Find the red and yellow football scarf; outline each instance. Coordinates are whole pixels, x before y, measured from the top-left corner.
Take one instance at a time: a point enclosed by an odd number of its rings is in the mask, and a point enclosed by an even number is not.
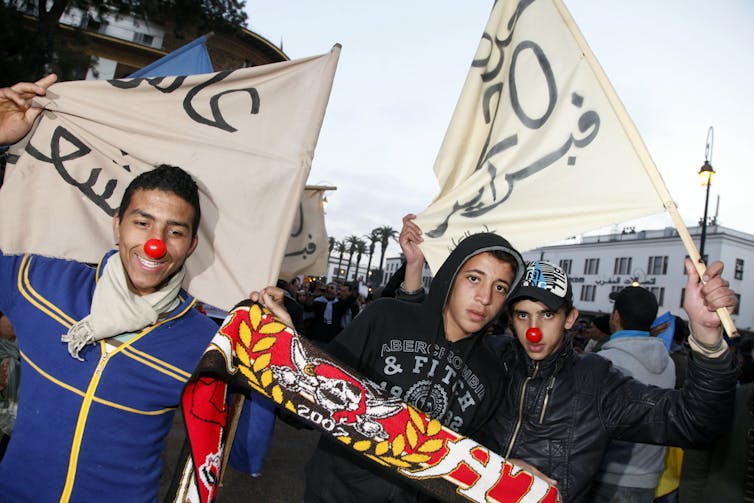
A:
[[[448,502],[529,502],[552,503],[560,501],[556,488],[506,461],[500,456],[472,440],[453,432],[419,410],[396,399],[311,344],[275,318],[261,304],[247,303],[232,310],[205,353],[192,379],[183,391],[182,404],[191,452],[178,475],[180,483],[173,501],[211,503],[216,497],[228,429],[227,385],[260,393],[365,457],[406,477],[420,488]]]

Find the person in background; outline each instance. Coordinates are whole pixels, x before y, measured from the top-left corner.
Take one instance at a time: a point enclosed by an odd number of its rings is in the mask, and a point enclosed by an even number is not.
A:
[[[311,339],[312,327],[314,319],[313,304],[313,298],[308,288],[303,287],[299,289],[296,295],[296,299],[303,309],[303,319],[304,327],[303,334],[307,339]]]
[[[338,290],[337,283],[331,282],[326,285],[323,295],[314,298],[312,306],[314,317],[312,327],[311,340],[319,344],[325,344],[330,342],[340,330],[338,325],[338,321],[334,307],[339,300],[337,296]]]
[[[588,340],[583,352],[587,353],[594,352],[598,352],[609,338],[611,331],[609,323],[610,315],[605,314],[594,317],[589,323],[586,329],[586,336]]]
[[[295,330],[304,336],[305,325],[304,327],[304,306],[299,303],[297,299],[297,293],[300,282],[297,277],[293,277],[290,281],[279,279],[277,283],[277,287],[283,290],[285,307],[293,322]]]
[[[341,330],[345,328],[351,323],[353,319],[360,311],[360,305],[358,301],[359,296],[358,287],[358,283],[346,283],[339,286],[338,291],[338,302],[335,307],[336,314],[336,318],[339,319],[339,323]]]
[[[657,316],[658,304],[654,294],[641,286],[630,286],[609,295],[614,304],[610,319],[611,336],[597,354],[611,361],[615,368],[643,383],[669,389],[675,388],[675,367],[662,340],[650,335],[651,326]],[[612,440],[608,446],[592,490],[592,499],[595,503],[607,501],[617,502],[652,503],[655,498],[655,489],[664,466],[665,447],[617,440]]]

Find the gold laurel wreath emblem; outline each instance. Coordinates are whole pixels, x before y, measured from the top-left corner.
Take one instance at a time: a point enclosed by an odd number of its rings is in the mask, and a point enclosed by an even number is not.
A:
[[[442,430],[442,425],[437,419],[432,419],[426,424],[421,413],[411,406],[406,405],[410,420],[406,422],[405,430],[391,439],[379,441],[365,440],[354,441],[350,436],[336,437],[340,441],[366,456],[383,465],[409,470],[422,468],[422,463],[426,463],[431,459],[433,454],[444,448],[446,439],[437,436]]]
[[[240,321],[238,328],[239,335],[235,348],[239,370],[245,376],[250,387],[296,414],[296,407],[291,401],[284,398],[283,390],[275,381],[270,367],[272,356],[271,351],[280,334],[287,329],[286,325],[278,321],[269,310],[256,303],[249,308],[249,324],[244,320]],[[355,440],[350,436],[337,436],[338,440],[382,465],[410,470],[421,468],[421,463],[425,463],[431,459],[433,454],[444,448],[446,439],[438,437],[442,429],[441,423],[435,418],[426,423],[421,413],[411,406],[407,406],[410,420],[406,422],[405,430],[391,439],[379,441],[368,440]]]
[[[254,390],[271,399],[295,414],[297,410],[291,400],[284,400],[284,393],[280,386],[274,382],[274,377],[270,366],[272,359],[272,349],[280,334],[287,330],[287,326],[276,319],[269,310],[258,304],[252,304],[248,311],[249,323],[242,319],[238,326],[238,336],[235,349],[239,371],[246,377],[248,385]],[[255,355],[253,361],[251,355]]]

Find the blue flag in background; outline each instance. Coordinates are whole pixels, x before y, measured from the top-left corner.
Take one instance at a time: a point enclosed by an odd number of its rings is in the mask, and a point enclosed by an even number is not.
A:
[[[128,78],[136,78],[159,77],[211,73],[214,71],[205,44],[208,36],[204,35],[155,61],[149,65],[129,75]]]
[[[676,318],[668,311],[657,318],[653,323],[651,327],[653,334],[656,328],[661,331],[656,334],[657,338],[662,340],[669,352],[670,350],[675,330]],[[668,325],[665,328],[660,326],[666,324]]]

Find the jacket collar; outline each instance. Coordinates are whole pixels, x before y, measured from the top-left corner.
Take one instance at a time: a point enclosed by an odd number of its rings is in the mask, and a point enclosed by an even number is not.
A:
[[[532,360],[526,353],[523,347],[516,337],[514,344],[516,356],[516,358],[520,363],[520,367],[525,369],[526,375],[530,377],[543,378],[548,378],[558,373],[568,360],[575,355],[570,335],[566,334],[562,345],[555,352],[544,359],[539,361]]]

